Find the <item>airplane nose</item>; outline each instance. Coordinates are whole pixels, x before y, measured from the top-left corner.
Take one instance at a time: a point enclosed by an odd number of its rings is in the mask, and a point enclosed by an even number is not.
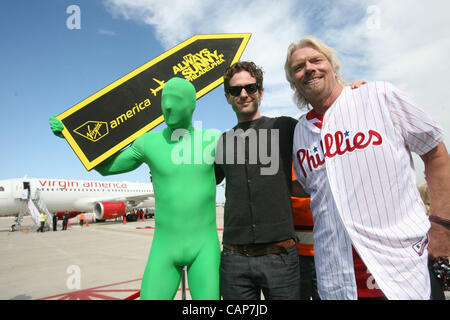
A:
[[[10,182],[6,181],[1,181],[0,184],[0,216],[12,215],[17,213],[20,209],[13,196],[12,186]]]
[[[15,209],[19,209],[14,206],[14,200],[10,199],[0,199],[0,216],[12,215],[13,214],[17,213]]]

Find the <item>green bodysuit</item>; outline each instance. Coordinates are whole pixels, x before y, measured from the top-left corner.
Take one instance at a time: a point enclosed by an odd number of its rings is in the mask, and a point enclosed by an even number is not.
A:
[[[131,146],[104,161],[94,169],[104,176],[132,171],[145,162],[149,167],[152,175],[155,198],[155,231],[152,246],[141,284],[141,299],[173,299],[180,283],[182,268],[187,265],[189,289],[193,299],[220,299],[219,281],[220,247],[217,233],[215,200],[216,194],[216,183],[214,171],[214,156],[216,144],[221,132],[214,130],[202,130],[192,127],[192,115],[196,105],[196,93],[192,83],[180,78],[171,78],[163,88],[161,102],[163,114],[168,127],[158,132],[149,132],[136,139]],[[52,124],[53,133],[58,133]]]

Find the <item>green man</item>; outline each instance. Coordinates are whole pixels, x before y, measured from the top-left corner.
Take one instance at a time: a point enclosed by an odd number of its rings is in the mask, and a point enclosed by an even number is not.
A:
[[[192,83],[180,78],[173,78],[165,84],[162,92],[161,105],[167,128],[157,132],[148,132],[134,141],[131,146],[109,158],[94,168],[102,175],[118,174],[134,170],[144,163],[148,165],[152,174],[155,197],[155,232],[152,246],[141,284],[141,299],[173,299],[179,286],[183,267],[187,265],[189,289],[193,299],[206,299],[211,300],[220,298],[219,281],[220,249],[216,225],[216,209],[215,205],[216,185],[214,170],[214,156],[216,144],[221,132],[214,130],[201,130],[192,126],[192,117],[196,104],[196,93]],[[53,117],[49,121],[55,135],[61,136],[63,126],[60,121]]]

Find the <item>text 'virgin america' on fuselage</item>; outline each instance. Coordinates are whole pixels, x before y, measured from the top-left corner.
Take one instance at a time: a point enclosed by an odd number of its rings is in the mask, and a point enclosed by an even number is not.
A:
[[[140,183],[78,180],[38,178],[19,178],[17,179],[0,180],[0,216],[18,215],[24,202],[29,200],[38,201],[44,204],[50,213],[55,214],[60,218],[66,211],[71,213],[94,212],[96,218],[101,220],[110,219],[118,216],[122,216],[127,212],[136,208],[149,208],[154,207],[154,197],[152,184],[148,183]]]

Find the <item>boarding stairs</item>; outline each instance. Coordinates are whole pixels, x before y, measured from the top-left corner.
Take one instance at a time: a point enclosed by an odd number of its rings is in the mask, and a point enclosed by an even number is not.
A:
[[[34,195],[34,199],[32,199],[32,203],[41,211],[45,213],[46,217],[46,222],[50,229],[51,229],[52,222],[53,220],[53,216],[48,209],[45,203],[41,197],[40,194],[40,190],[36,190]]]
[[[23,229],[21,224],[23,216],[28,214],[31,216],[36,228],[40,227],[40,212],[43,211],[46,216],[46,221],[49,228],[51,228],[52,219],[52,215],[47,208],[44,202],[40,196],[40,191],[36,190],[32,196],[29,192],[25,191],[24,196],[23,194],[19,200],[20,202],[20,210],[15,222],[11,227],[11,231],[19,231]]]

